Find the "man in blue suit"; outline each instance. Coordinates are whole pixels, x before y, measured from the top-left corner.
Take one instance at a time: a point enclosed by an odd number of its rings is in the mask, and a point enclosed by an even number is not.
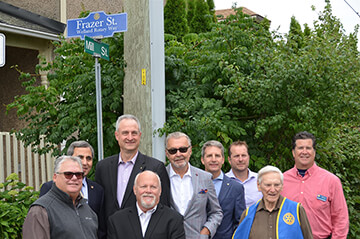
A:
[[[87,176],[91,170],[93,164],[94,150],[92,146],[88,142],[84,141],[75,141],[71,143],[67,151],[67,155],[72,156],[78,156],[81,160],[84,173],[83,184],[81,191],[82,196],[88,201],[88,204],[95,213],[97,214],[99,223],[98,230],[98,238],[105,238],[106,231],[105,224],[104,216],[102,211],[104,196],[104,191],[102,187],[98,184],[94,182],[87,178]],[[53,181],[50,181],[43,184],[40,190],[40,197],[47,193],[52,187]]]
[[[240,217],[242,213],[246,208],[245,203],[244,193],[244,189],[242,185],[236,182],[225,175],[221,170],[225,158],[224,153],[224,149],[223,145],[219,141],[212,140],[205,143],[202,148],[201,161],[204,165],[206,171],[212,173],[212,181],[213,181],[218,199],[223,212],[223,219],[214,237],[216,239],[231,239],[234,231],[239,223]]]

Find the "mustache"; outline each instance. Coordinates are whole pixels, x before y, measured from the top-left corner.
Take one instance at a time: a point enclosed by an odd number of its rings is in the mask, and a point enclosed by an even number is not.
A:
[[[140,196],[142,197],[148,197],[155,198],[155,195],[151,194],[147,194],[145,193]]]

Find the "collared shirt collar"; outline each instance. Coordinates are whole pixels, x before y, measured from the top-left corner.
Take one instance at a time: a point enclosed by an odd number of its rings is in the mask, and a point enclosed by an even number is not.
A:
[[[169,176],[170,178],[174,176],[178,175],[173,169],[172,165],[170,163],[170,169]],[[188,169],[186,173],[185,172],[184,177],[187,176],[191,177],[190,178],[192,177],[190,167],[191,166],[189,162],[188,164]]]
[[[153,206],[155,207],[151,209],[146,212],[143,212],[139,206],[137,201],[136,204],[138,215],[139,217],[143,214],[149,213],[152,214],[156,211],[157,207],[157,205]]]
[[[274,211],[279,210],[279,209],[284,198],[282,195],[280,195],[276,204],[273,210]],[[265,206],[265,203],[263,198],[262,198],[258,206],[256,211],[265,210],[267,210],[268,211]]]
[[[130,163],[135,164],[139,151],[137,151],[137,152],[131,160],[127,162],[132,162]],[[122,163],[126,163],[122,160],[121,156],[121,153],[119,153],[118,165]]]
[[[253,172],[248,168],[248,176],[247,180],[251,179],[252,178],[257,178],[257,173]]]
[[[221,171],[220,170],[220,175],[214,179],[212,180],[216,180],[223,181],[224,175],[225,174]]]
[[[253,172],[248,168],[248,177],[244,182],[244,183],[250,179],[253,178],[257,178],[257,173]],[[235,178],[237,177],[235,176],[232,169],[230,169],[230,171],[228,173],[228,177]]]
[[[319,168],[316,163],[315,161],[313,165],[314,166],[312,166],[308,169],[306,170],[304,178],[306,175],[312,176],[310,175],[313,175]],[[297,168],[295,167],[297,166],[294,166],[296,174],[296,175],[301,176],[299,173]]]

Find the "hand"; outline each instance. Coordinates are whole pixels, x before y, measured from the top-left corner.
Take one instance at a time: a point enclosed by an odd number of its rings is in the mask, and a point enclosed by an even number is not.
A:
[[[203,228],[200,232],[201,235],[210,235],[210,232],[207,227],[203,227]]]

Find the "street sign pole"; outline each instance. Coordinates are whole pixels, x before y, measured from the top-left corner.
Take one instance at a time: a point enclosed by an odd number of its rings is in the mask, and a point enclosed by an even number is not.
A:
[[[101,66],[99,62],[98,61],[99,56],[95,56],[95,72],[96,84],[96,88],[97,116],[97,128],[98,148],[98,161],[102,160],[104,158],[103,155],[103,137],[102,118],[102,111],[101,82]]]
[[[97,111],[97,126],[98,148],[98,161],[102,160],[104,156],[103,153],[103,138],[102,117],[101,82],[101,66],[97,59],[101,58],[109,61],[109,45],[101,42],[98,40],[93,39],[90,37],[98,37],[102,38],[107,37],[112,37],[114,33],[127,31],[127,13],[108,15],[101,11],[102,12],[91,12],[86,18],[70,19],[67,22],[67,37],[80,37],[81,39],[85,38],[84,51],[94,56],[95,60],[96,95]]]
[[[95,59],[95,70],[96,90],[96,94],[97,116],[97,131],[98,153],[98,162],[104,158],[103,149],[103,137],[102,116],[102,106],[101,83],[101,66],[97,59],[102,58],[109,61],[109,45],[105,44],[106,43],[101,43],[100,39],[96,40],[89,37],[85,36],[84,47],[84,51],[92,55]]]

